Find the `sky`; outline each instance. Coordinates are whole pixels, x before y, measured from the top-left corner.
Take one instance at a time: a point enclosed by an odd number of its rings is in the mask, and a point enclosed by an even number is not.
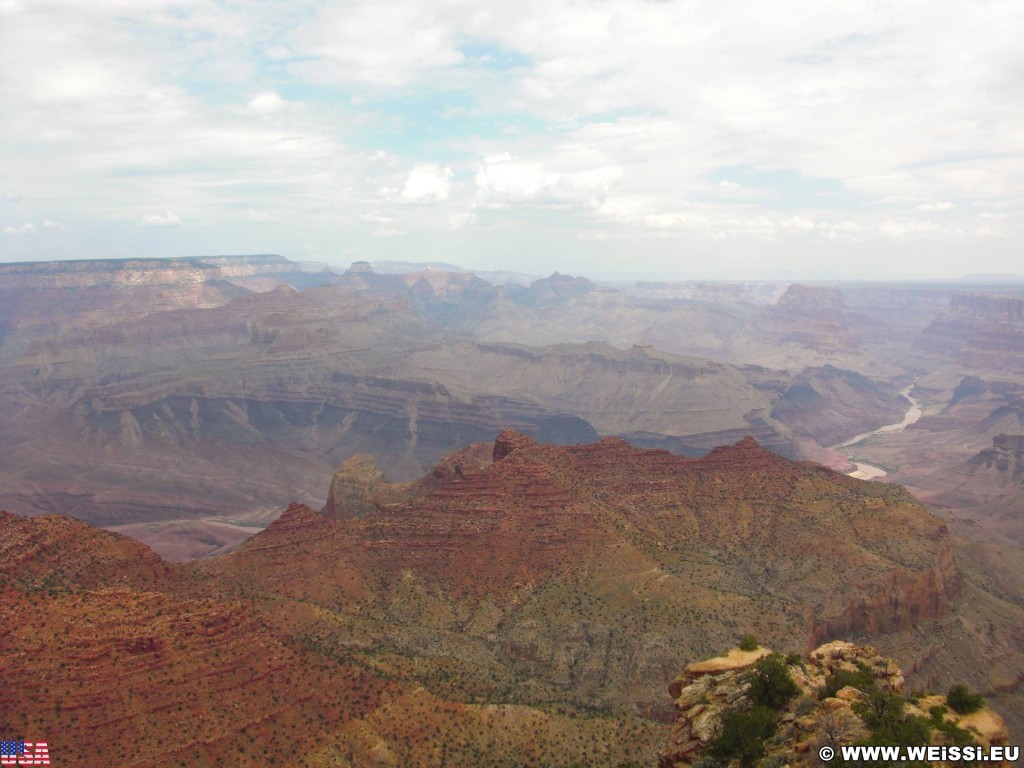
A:
[[[824,278],[928,278],[1024,271],[1024,4],[1017,0],[738,0],[594,1],[556,0],[326,0],[0,0],[0,261],[264,253],[342,266],[354,260],[446,261],[475,268],[612,277]]]

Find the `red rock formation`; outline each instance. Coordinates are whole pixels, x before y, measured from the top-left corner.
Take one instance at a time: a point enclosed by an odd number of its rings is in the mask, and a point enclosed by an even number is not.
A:
[[[520,433],[505,431],[493,444],[493,462],[427,476],[428,482],[403,489],[413,496],[406,501],[377,503],[377,510],[338,525],[315,521],[307,512],[290,514],[216,567],[245,573],[267,588],[266,574],[285,572],[286,593],[352,601],[374,593],[381,600],[397,581],[409,576],[453,600],[490,598],[504,611],[523,589],[565,580],[603,599],[609,584],[652,571],[669,577],[662,599],[685,604],[692,589],[704,594],[708,605],[743,594],[753,622],[784,613],[799,605],[810,619],[802,643],[842,633],[890,633],[945,614],[960,588],[947,529],[898,487],[863,483],[816,466],[787,461],[748,438],[698,459],[687,459],[659,450],[640,450],[615,437],[586,445],[560,447],[540,444]],[[535,660],[551,638],[522,639],[509,624],[508,659]],[[568,633],[583,618],[570,612],[561,618]],[[620,622],[632,622],[639,605],[629,602]],[[715,551],[715,567],[698,566],[708,551]],[[326,574],[312,583],[299,577],[305,572]],[[333,595],[325,582],[336,578],[339,586]],[[296,555],[284,565],[278,552]],[[669,631],[690,637],[684,626]]]
[[[949,612],[951,601],[962,593],[962,578],[956,566],[952,544],[947,541],[934,567],[918,572],[895,569],[883,580],[865,586],[865,594],[855,597],[837,617],[815,621],[810,633],[808,648],[832,639],[906,631],[926,621],[946,616]],[[945,537],[944,525],[940,536]]]
[[[971,369],[1024,373],[1024,298],[1017,296],[1004,296],[989,294],[957,294],[951,299],[948,309],[923,330],[915,345],[919,349],[940,354]]]
[[[148,587],[159,581],[173,578],[172,571],[149,547],[128,538],[93,528],[76,520],[60,516],[45,516],[27,519],[0,510],[0,575],[3,579],[28,589],[73,587],[94,589],[115,586]]]
[[[525,448],[529,448],[537,445],[535,441],[528,437],[514,430],[504,430],[497,438],[494,443],[492,456],[492,460],[496,462],[503,459],[517,449]]]
[[[0,588],[13,626],[37,626],[39,633],[9,633],[1,638],[13,656],[38,660],[5,676],[4,708],[26,712],[26,725],[67,734],[59,749],[84,766],[101,729],[117,756],[136,738],[154,765],[189,759],[225,764],[243,746],[237,765],[256,765],[309,718],[322,725],[289,742],[297,754],[315,754],[342,743],[351,765],[368,766],[380,737],[370,733],[364,756],[358,719],[389,735],[388,750],[402,750],[404,764],[424,764],[427,737],[403,726],[409,711],[387,705],[410,678],[457,696],[508,696],[512,700],[599,704],[618,711],[657,711],[664,679],[682,650],[722,645],[740,623],[763,638],[791,647],[820,631],[887,632],[942,614],[955,594],[956,576],[946,529],[899,488],[857,481],[817,466],[786,461],[748,438],[696,460],[634,447],[616,437],[578,446],[547,446],[508,430],[489,446],[474,446],[447,458],[417,484],[394,487],[370,465],[345,468],[337,478],[334,516],[294,503],[276,521],[229,556],[178,568],[164,565],[141,545],[68,521],[0,517]],[[477,734],[489,734],[484,710],[445,704],[427,692],[417,708],[442,734],[466,717]],[[29,681],[45,673],[53,698],[33,698]],[[164,742],[168,722],[190,735],[183,744]],[[338,515],[340,499],[359,501],[361,516]],[[382,683],[372,671],[382,669],[397,682]]]

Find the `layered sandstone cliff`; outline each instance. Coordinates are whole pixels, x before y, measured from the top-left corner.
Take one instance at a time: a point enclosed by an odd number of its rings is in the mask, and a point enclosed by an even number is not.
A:
[[[529,700],[542,700],[568,690],[574,701],[658,710],[658,693],[651,681],[668,674],[681,647],[698,656],[730,637],[732,621],[747,622],[764,636],[795,651],[827,634],[889,632],[946,616],[960,589],[947,530],[901,489],[854,480],[816,466],[785,461],[748,438],[696,461],[658,450],[640,450],[615,437],[579,446],[544,445],[521,433],[505,431],[489,453],[447,462],[414,486],[390,485],[364,460],[345,466],[333,481],[334,519],[297,506],[230,556],[205,566],[243,590],[269,591],[328,607],[365,605],[390,622],[384,636],[414,654],[444,655],[474,690],[486,690],[496,680],[533,680]],[[348,642],[371,643],[383,629],[360,617]]]
[[[927,327],[922,332],[916,343],[920,349],[939,354],[972,370],[981,370],[1024,373],[1024,297],[1010,295],[964,293],[952,297],[948,308]]]

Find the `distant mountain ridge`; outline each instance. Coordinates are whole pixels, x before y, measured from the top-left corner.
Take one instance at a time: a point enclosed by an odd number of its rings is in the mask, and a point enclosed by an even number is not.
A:
[[[12,450],[0,457],[0,503],[20,513],[65,512],[142,537],[178,560],[230,549],[294,498],[318,505],[317,489],[345,458],[370,451],[389,474],[408,481],[418,476],[448,451],[513,427],[549,442],[589,442],[607,433],[693,455],[750,434],[787,455],[847,467],[846,459],[825,449],[817,438],[868,429],[900,418],[898,400],[878,395],[885,382],[850,379],[841,391],[826,387],[816,408],[798,414],[782,407],[795,374],[664,352],[643,342],[622,348],[601,341],[537,346],[482,338],[457,328],[483,319],[516,338],[525,318],[583,311],[595,337],[616,323],[620,311],[669,320],[673,305],[632,298],[583,278],[557,275],[522,286],[496,287],[472,274],[435,271],[383,275],[360,263],[341,275],[271,256],[6,265],[14,279],[0,280],[0,313],[6,313],[0,355],[0,420]]]

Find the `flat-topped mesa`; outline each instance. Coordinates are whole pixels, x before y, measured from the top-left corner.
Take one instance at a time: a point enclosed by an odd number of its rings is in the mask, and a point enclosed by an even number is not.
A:
[[[0,272],[6,289],[84,288],[158,286],[183,286],[235,277],[280,273],[301,269],[299,264],[277,255],[100,259],[13,263],[0,265]]]
[[[855,352],[860,348],[858,338],[846,325],[847,311],[840,291],[834,288],[793,284],[778,300],[777,304],[766,307],[759,313],[757,323],[760,331],[777,340],[786,343],[795,343],[824,353]]]
[[[948,307],[924,329],[913,344],[917,349],[939,354],[952,359],[969,368],[997,371],[1004,375],[1009,371],[1024,372],[1024,297],[967,293],[953,296]]]
[[[538,444],[534,439],[513,429],[506,429],[498,435],[494,443],[493,456],[493,461],[498,462],[515,451],[522,448],[536,447]]]
[[[529,306],[547,305],[566,302],[598,290],[596,284],[584,277],[575,277],[554,272],[551,276],[534,281],[527,290],[519,295],[517,301],[522,304]]]
[[[86,260],[67,262],[47,262],[19,263],[0,265],[0,274],[3,278],[5,289],[89,288],[102,287],[189,285],[222,278],[220,266],[205,263],[199,259],[172,259],[142,259]]]
[[[841,312],[846,310],[841,291],[835,288],[800,284],[791,284],[786,291],[778,300],[777,305],[782,306],[795,307],[810,310]]]

